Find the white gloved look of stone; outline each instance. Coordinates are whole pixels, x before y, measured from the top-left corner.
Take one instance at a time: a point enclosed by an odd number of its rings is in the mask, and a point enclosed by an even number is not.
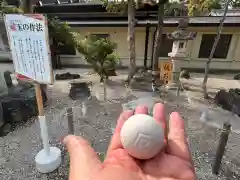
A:
[[[124,124],[121,130],[121,141],[124,148],[128,153],[130,155],[138,159],[148,159],[152,158],[158,154],[160,152],[164,145],[164,131],[160,124],[151,116],[144,114],[138,114],[131,116]]]

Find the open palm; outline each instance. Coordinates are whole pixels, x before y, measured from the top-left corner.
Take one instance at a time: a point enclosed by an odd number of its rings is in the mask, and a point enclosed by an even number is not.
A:
[[[184,121],[180,118],[179,114],[175,112],[170,115],[169,126],[169,131],[166,135],[165,144],[166,142],[165,148],[154,158],[147,160],[137,160],[130,156],[128,154],[123,148],[120,139],[120,132],[124,123],[129,117],[133,115],[133,111],[125,111],[119,117],[117,126],[109,147],[105,161],[101,163],[93,149],[89,145],[87,141],[79,137],[68,135],[64,140],[70,154],[70,171],[69,180],[113,180],[196,180],[196,177],[190,153],[185,135],[184,126]],[[155,104],[153,115],[156,120],[165,130],[166,124],[166,119],[163,104]],[[145,106],[138,106],[135,111],[135,114],[147,114],[148,110]]]

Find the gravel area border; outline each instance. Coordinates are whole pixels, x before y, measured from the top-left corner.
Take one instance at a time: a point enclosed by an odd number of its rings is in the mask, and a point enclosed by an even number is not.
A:
[[[81,100],[73,101],[69,99],[67,95],[68,83],[60,82],[48,88],[48,96],[51,97],[46,108],[46,115],[48,120],[50,144],[58,147],[62,150],[63,162],[61,166],[54,172],[47,174],[41,174],[36,171],[34,164],[34,158],[37,153],[42,147],[39,132],[39,126],[37,118],[33,118],[22,124],[18,124],[14,131],[5,136],[0,138],[0,177],[4,180],[51,180],[55,179],[62,180],[67,180],[68,174],[69,160],[65,149],[61,143],[61,139],[68,133],[66,116],[64,116],[65,108],[74,106],[74,113],[79,118],[74,119],[76,135],[81,135],[87,138],[98,152],[105,152],[112,134],[112,128],[115,126],[117,118],[122,109],[121,104],[136,99],[149,93],[138,91],[133,91],[119,99],[115,99],[104,103],[99,101],[95,98],[86,101],[87,109],[87,113],[85,117],[81,117],[80,108]],[[186,123],[186,128],[191,151],[193,156],[194,163],[199,180],[211,179],[212,180],[234,180],[240,179],[240,141],[239,134],[231,133],[229,139],[226,152],[223,161],[221,170],[218,176],[212,175],[211,170],[211,164],[213,163],[219,137],[220,133],[220,129],[205,125],[199,120],[201,112],[198,108],[190,105],[186,97],[182,95],[177,99],[174,94],[169,94],[168,97],[158,97],[160,101],[165,102],[168,113],[174,111],[179,111]],[[126,94],[123,89],[118,89],[118,93]],[[93,77],[91,74],[83,80],[89,80]],[[98,80],[95,75],[92,82],[97,82]],[[77,69],[72,72],[76,73]]]

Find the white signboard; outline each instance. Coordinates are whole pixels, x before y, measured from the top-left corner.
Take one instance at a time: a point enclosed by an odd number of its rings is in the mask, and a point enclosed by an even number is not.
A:
[[[40,83],[51,84],[53,81],[52,70],[50,60],[50,52],[48,40],[48,35],[47,22],[44,16],[40,14],[28,14],[24,15],[16,14],[6,14],[4,19],[7,33],[8,35],[9,44],[11,51],[15,72],[25,76],[31,79]]]

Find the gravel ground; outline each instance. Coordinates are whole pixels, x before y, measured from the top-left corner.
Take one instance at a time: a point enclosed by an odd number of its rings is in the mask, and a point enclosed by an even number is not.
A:
[[[59,81],[53,86],[49,87],[48,92],[50,99],[46,108],[46,115],[48,120],[49,130],[50,144],[59,147],[62,151],[63,161],[60,167],[54,172],[47,174],[42,174],[36,171],[34,161],[34,157],[42,148],[41,140],[39,134],[39,126],[37,118],[33,118],[24,123],[18,125],[13,132],[4,137],[0,138],[0,177],[4,180],[50,180],[55,179],[62,180],[67,180],[68,174],[68,158],[66,155],[66,151],[60,142],[61,139],[68,134],[67,122],[67,118],[64,110],[69,107],[74,107],[73,110],[75,116],[74,121],[75,134],[84,136],[89,140],[97,152],[105,152],[111,136],[113,127],[115,126],[117,118],[122,109],[121,104],[138,98],[153,95],[148,92],[143,92],[140,90],[127,93],[125,89],[118,86],[117,93],[119,96],[115,99],[104,103],[97,100],[94,96],[90,99],[85,101],[87,108],[87,112],[84,118],[80,112],[82,100],[73,101],[69,99],[66,92],[69,89],[67,81]],[[188,138],[192,153],[198,177],[203,180],[207,179],[216,180],[229,180],[240,179],[240,164],[239,160],[240,152],[240,144],[239,135],[232,132],[229,138],[228,147],[224,157],[220,174],[217,176],[211,174],[211,166],[213,162],[220,133],[220,130],[203,124],[199,121],[200,113],[198,108],[190,105],[184,95],[181,96],[177,99],[170,91],[167,97],[158,100],[165,102],[167,111],[179,111],[186,122],[186,126]],[[84,80],[92,80],[94,85],[97,81],[97,77],[93,75],[83,75],[87,70],[81,71]],[[112,89],[111,96],[117,96]],[[117,77],[121,80],[122,76]]]

